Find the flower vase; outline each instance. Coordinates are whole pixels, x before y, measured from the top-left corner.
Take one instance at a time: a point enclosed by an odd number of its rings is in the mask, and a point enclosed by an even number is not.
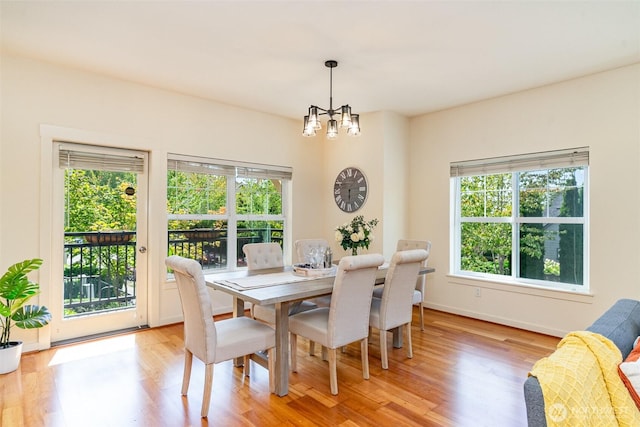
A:
[[[357,247],[354,247],[351,249],[352,253],[351,252],[352,256],[356,256],[358,255],[358,251]]]

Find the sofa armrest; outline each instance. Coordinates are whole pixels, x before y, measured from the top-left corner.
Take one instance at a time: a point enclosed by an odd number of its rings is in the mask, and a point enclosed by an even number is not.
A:
[[[610,339],[620,350],[624,361],[633,348],[634,341],[640,334],[640,302],[635,300],[627,299],[620,299],[612,306],[590,326],[586,330],[600,334]]]
[[[547,427],[545,412],[545,407],[543,395],[539,382],[536,377],[528,377],[524,384],[524,393],[527,415],[528,427]]]

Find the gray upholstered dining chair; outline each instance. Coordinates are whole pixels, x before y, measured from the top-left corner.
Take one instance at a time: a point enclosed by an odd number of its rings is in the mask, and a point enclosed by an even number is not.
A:
[[[243,245],[243,252],[245,255],[247,266],[249,271],[257,271],[266,269],[284,267],[282,248],[278,243],[270,242],[268,243],[252,243]],[[251,309],[252,318],[271,324],[275,324],[275,305],[253,305]],[[289,310],[289,314],[293,314],[298,312],[315,308],[317,305],[309,301],[303,301],[301,302],[292,304]]]
[[[201,413],[201,417],[208,417],[213,381],[214,364],[243,356],[244,360],[244,375],[249,375],[249,356],[254,353],[266,350],[268,355],[269,385],[270,393],[275,391],[274,383],[275,330],[261,322],[245,317],[238,317],[214,321],[209,294],[202,271],[201,265],[197,261],[177,256],[169,256],[164,263],[173,270],[180,297],[184,319],[184,333],[185,361],[181,394],[187,396],[190,380],[192,363],[194,355],[205,364],[205,379]]]
[[[424,300],[426,289],[426,274],[421,274],[416,278],[415,289],[413,295],[413,305],[419,305],[420,330],[424,332]],[[397,251],[400,251],[416,249],[422,249],[426,250],[429,256],[432,242],[424,240],[408,240],[402,239],[397,242]],[[377,298],[381,298],[384,285],[379,285],[375,287],[373,295]],[[423,262],[423,267],[427,267],[428,256]]]
[[[369,379],[368,348],[369,316],[371,307],[372,293],[378,268],[385,261],[381,254],[367,254],[358,256],[348,256],[341,259],[336,274],[330,307],[321,307],[289,316],[289,323],[291,354],[291,367],[294,373],[297,369],[296,355],[297,351],[297,336],[302,336],[329,349],[329,366],[330,388],[333,395],[338,394],[337,373],[337,353],[336,349],[357,341],[361,341],[361,355],[363,378]]]
[[[378,329],[380,336],[380,349],[382,368],[388,370],[387,331],[404,326],[406,338],[407,357],[412,358],[411,328],[413,299],[416,280],[421,265],[428,256],[427,250],[422,249],[413,249],[415,250],[398,251],[393,256],[386,274],[385,281],[381,298],[372,298],[370,317],[370,327]]]

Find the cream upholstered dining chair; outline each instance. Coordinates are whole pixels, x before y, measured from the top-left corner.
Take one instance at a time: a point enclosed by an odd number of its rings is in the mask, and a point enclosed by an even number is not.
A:
[[[252,243],[246,244],[242,247],[246,262],[249,270],[258,270],[272,268],[283,267],[283,255],[281,246],[277,243],[273,242],[268,242],[264,243]]]
[[[319,238],[315,238],[311,239],[299,239],[294,242],[294,247],[298,263],[306,263],[306,259],[312,248],[324,248],[325,250],[329,248],[329,244],[327,240]],[[328,295],[326,296],[322,296],[311,299],[310,302],[318,306],[329,307],[332,296]],[[312,348],[310,352],[314,352]]]
[[[380,348],[382,368],[388,370],[387,337],[387,331],[399,327],[404,326],[406,338],[407,357],[412,358],[411,328],[413,299],[416,280],[421,265],[428,256],[427,250],[422,249],[413,249],[415,250],[398,251],[393,256],[386,274],[384,286],[381,298],[372,298],[370,317],[370,327],[378,329],[380,336]]]
[[[244,374],[249,376],[249,354],[266,350],[268,355],[269,387],[271,393],[275,391],[274,383],[275,331],[269,326],[247,317],[238,317],[214,321],[209,295],[200,264],[197,261],[173,255],[167,258],[164,263],[173,270],[181,301],[184,320],[184,335],[185,357],[183,380],[181,394],[186,397],[190,380],[192,363],[194,355],[205,364],[205,379],[201,413],[201,417],[207,417],[211,398],[214,364],[220,362],[244,356]]]
[[[243,245],[243,251],[245,255],[247,266],[249,271],[256,271],[273,268],[284,267],[282,249],[279,243],[269,242],[267,243],[252,243]],[[275,324],[275,305],[253,305],[251,309],[252,318],[271,324]],[[297,312],[311,309],[317,306],[313,303],[306,300],[301,302],[292,304],[289,310],[289,315]]]
[[[289,317],[289,323],[291,354],[291,367],[294,373],[297,369],[296,357],[297,351],[297,336],[300,335],[329,349],[329,366],[330,388],[333,395],[338,394],[337,373],[337,349],[355,341],[361,341],[361,353],[363,378],[369,379],[368,348],[369,317],[371,306],[372,292],[376,277],[378,267],[385,261],[381,254],[367,254],[358,256],[348,256],[341,259],[336,273],[330,307],[321,307],[293,315]]]
[[[426,289],[426,274],[421,274],[416,278],[415,289],[413,295],[413,305],[419,305],[420,330],[424,332],[424,313],[423,308]],[[426,250],[429,256],[432,242],[424,240],[408,240],[402,239],[398,241],[396,250],[400,251],[416,249],[422,249]],[[381,298],[384,285],[378,285],[374,290],[373,297]],[[427,267],[428,256],[423,262],[423,267]]]
[[[306,259],[312,249],[317,248],[321,248],[325,249],[329,248],[329,244],[327,240],[319,238],[314,238],[312,239],[299,239],[294,242],[294,247],[298,263],[306,263]]]

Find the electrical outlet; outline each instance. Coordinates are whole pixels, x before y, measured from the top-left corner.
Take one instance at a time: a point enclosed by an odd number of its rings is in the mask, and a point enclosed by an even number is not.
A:
[[[475,297],[481,297],[481,288],[475,288]]]

